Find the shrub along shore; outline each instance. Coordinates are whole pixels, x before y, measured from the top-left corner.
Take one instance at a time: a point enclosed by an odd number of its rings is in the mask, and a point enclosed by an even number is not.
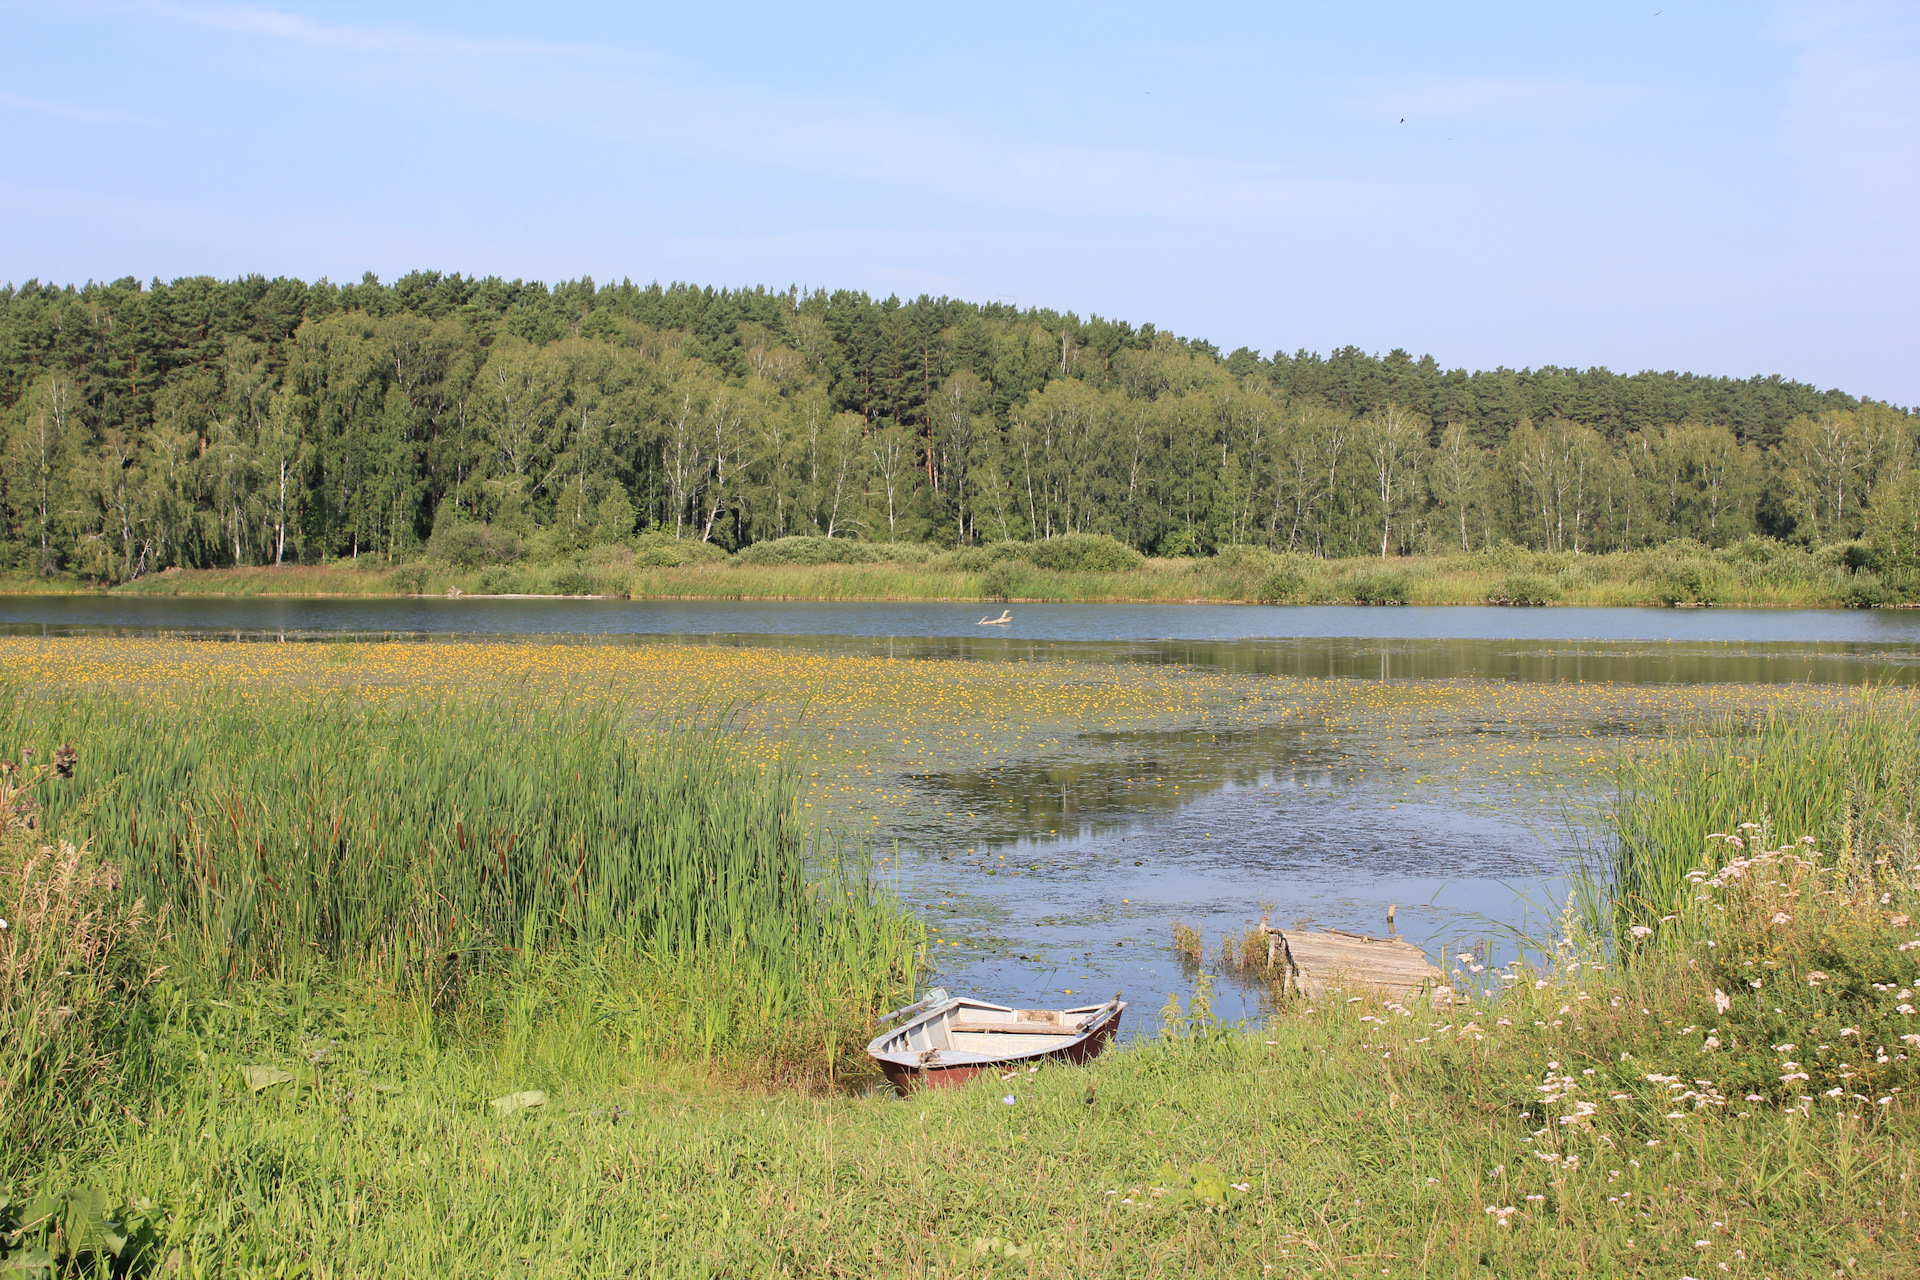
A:
[[[1067,535],[1033,543],[1008,542],[958,549],[794,536],[754,545],[731,555],[708,543],[660,536],[584,549],[566,558],[538,564],[520,555],[518,542],[482,535],[469,525],[470,537],[445,540],[426,557],[395,565],[373,556],[321,565],[200,570],[172,569],[112,588],[114,593],[180,596],[587,596],[657,599],[1495,605],[1877,607],[1920,606],[1920,576],[1897,569],[1878,570],[1871,548],[1856,542],[1809,548],[1753,537],[1717,549],[1686,540],[1641,550],[1591,554],[1537,552],[1515,547],[1452,555],[1328,559],[1237,545],[1200,558],[1146,558],[1116,540],[1098,535]],[[0,579],[0,591],[90,590],[70,580]]]
[[[790,812],[790,778],[733,756],[723,735],[689,726],[633,734],[615,712],[484,700],[403,707],[370,700],[46,696],[15,689],[0,695],[0,743],[38,750],[4,777],[0,949],[0,1264],[31,1273],[717,1275],[1911,1275],[1920,1253],[1920,1055],[1916,716],[1898,695],[1872,694],[1803,721],[1728,726],[1624,762],[1614,876],[1536,967],[1490,971],[1472,954],[1447,958],[1461,1003],[1436,1007],[1370,992],[1277,1004],[1263,1025],[1228,1028],[1214,1018],[1204,975],[1149,1039],[1081,1069],[1046,1069],[900,1103],[852,1071],[867,1014],[910,983],[917,929],[848,859],[807,852]]]

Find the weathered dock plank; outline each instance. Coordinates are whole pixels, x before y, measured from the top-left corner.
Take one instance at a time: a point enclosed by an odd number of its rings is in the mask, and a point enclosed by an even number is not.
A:
[[[1444,975],[1419,948],[1398,937],[1381,938],[1338,930],[1310,931],[1272,930],[1272,957],[1288,991],[1311,999],[1339,989],[1378,989],[1402,1000],[1430,994],[1436,1003],[1450,1003],[1454,997]]]

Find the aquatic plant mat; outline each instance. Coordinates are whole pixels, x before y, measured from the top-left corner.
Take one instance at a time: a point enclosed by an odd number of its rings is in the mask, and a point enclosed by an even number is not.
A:
[[[349,691],[371,704],[405,701],[425,691],[519,690],[576,703],[616,703],[634,714],[732,712],[730,727],[739,749],[768,761],[793,745],[813,815],[878,837],[967,845],[1059,831],[1060,821],[1185,803],[1193,790],[1246,779],[1272,757],[1276,735],[1312,737],[1308,759],[1342,776],[1392,775],[1395,797],[1416,798],[1421,788],[1466,784],[1493,799],[1543,791],[1587,795],[1610,784],[1616,748],[1719,719],[1831,703],[1845,692],[1823,684],[1676,683],[1663,671],[1652,682],[1452,678],[1324,679],[1129,661],[1057,659],[978,661],[726,644],[559,645],[515,643],[208,643],[175,639],[37,638],[0,636],[0,669],[34,689],[181,690],[224,687],[303,699],[315,690]],[[994,805],[968,805],[993,771]],[[1144,747],[1162,766],[1145,776],[1136,761]],[[1126,795],[1101,800],[1124,778]]]

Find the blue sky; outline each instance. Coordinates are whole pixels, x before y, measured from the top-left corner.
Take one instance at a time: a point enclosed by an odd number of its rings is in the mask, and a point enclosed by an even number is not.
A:
[[[1920,4],[1633,3],[756,5],[0,3],[0,280],[260,273],[348,279],[424,268],[510,276],[818,285],[1014,301],[1152,322],[1232,348],[1408,348],[1454,366],[1566,364],[1787,376],[1920,404]]]

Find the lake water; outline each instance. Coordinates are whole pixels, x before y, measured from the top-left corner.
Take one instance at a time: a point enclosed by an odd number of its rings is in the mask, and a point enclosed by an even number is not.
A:
[[[1133,1006],[1130,1031],[1150,1030],[1158,1005],[1192,979],[1168,945],[1175,918],[1201,928],[1210,946],[1271,910],[1274,922],[1383,931],[1386,903],[1398,903],[1400,932],[1438,954],[1477,940],[1493,960],[1514,953],[1509,929],[1547,937],[1573,870],[1575,812],[1598,794],[1511,793],[1481,783],[1411,795],[1401,767],[1384,762],[1380,728],[1271,727],[1234,736],[1203,729],[1071,745],[978,773],[902,776],[927,815],[970,809],[1004,815],[996,827],[957,832],[931,817],[898,824],[900,891],[939,925],[945,945],[935,981],[1009,1003],[1073,1002],[1123,990]],[[540,643],[776,645],[911,658],[1141,662],[1241,673],[1380,682],[1432,680],[1651,686],[1908,683],[1920,677],[1920,611],[1143,605],[1017,605],[1007,627],[980,627],[981,605],[559,600],[307,599],[0,596],[0,634],[174,636],[235,640],[508,638]],[[1545,731],[1564,738],[1644,731],[1645,726],[1568,722]],[[1228,1017],[1257,1011],[1256,997],[1225,983],[1220,994]],[[1540,733],[1539,725],[1474,726],[1491,752],[1503,733]]]
[[[1144,604],[1025,604],[1012,608],[1008,626],[980,627],[983,606],[977,603],[838,603],[759,601],[635,601],[586,599],[302,598],[157,597],[122,595],[0,596],[0,626],[14,634],[216,632],[635,637],[666,635],[761,635],[975,639],[985,634],[1020,641],[1220,641],[1285,639],[1494,640],[1883,645],[1920,645],[1920,610],[1838,610],[1297,606]]]

